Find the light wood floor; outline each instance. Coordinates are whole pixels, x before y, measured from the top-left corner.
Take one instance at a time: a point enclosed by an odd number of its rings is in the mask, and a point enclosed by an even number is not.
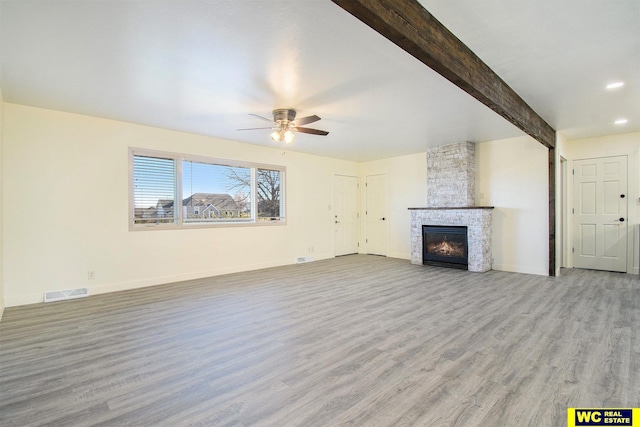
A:
[[[405,260],[359,255],[97,296],[79,300],[6,309],[0,327],[0,425],[103,426],[555,426],[566,426],[566,407],[640,407],[640,279],[625,274],[568,270],[561,279],[492,271],[484,274],[412,265]]]

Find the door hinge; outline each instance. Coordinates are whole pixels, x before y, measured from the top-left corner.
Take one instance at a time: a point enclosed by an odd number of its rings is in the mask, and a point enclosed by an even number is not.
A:
[[[358,248],[360,246],[358,241],[357,246]]]
[[[575,248],[572,247],[572,253],[575,253]]]
[[[575,169],[572,169],[572,175],[575,175]]]
[[[572,208],[572,214],[575,214],[575,210],[576,209]]]
[[[365,243],[368,243],[368,239],[365,239]]]

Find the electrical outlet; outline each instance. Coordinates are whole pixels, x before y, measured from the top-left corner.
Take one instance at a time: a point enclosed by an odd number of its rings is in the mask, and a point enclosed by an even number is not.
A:
[[[88,279],[91,280],[95,279],[95,271],[91,270],[89,270],[88,273]]]

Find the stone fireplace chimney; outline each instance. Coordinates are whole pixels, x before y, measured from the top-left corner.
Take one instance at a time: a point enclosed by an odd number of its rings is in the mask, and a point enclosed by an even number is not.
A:
[[[492,225],[491,206],[475,206],[475,144],[471,142],[459,143],[429,148],[427,152],[427,207],[409,208],[411,212],[411,263],[424,265],[426,257],[431,255],[425,253],[425,242],[423,230],[435,226],[466,229],[468,248],[466,269],[475,272],[484,272],[490,270],[492,262],[491,247],[491,231]]]
[[[427,152],[427,207],[475,207],[475,143],[471,142],[459,143],[429,148]]]

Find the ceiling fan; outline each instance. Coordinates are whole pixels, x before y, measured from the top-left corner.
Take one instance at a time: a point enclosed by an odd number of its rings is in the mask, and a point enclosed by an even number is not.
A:
[[[295,136],[294,132],[325,136],[330,133],[326,131],[300,126],[322,120],[317,115],[313,115],[296,119],[296,111],[293,109],[276,109],[272,111],[273,116],[273,120],[254,114],[250,115],[271,123],[276,126],[254,128],[238,129],[240,131],[248,130],[269,129],[274,131],[271,134],[272,140],[276,142],[283,141],[288,144],[292,142]]]

